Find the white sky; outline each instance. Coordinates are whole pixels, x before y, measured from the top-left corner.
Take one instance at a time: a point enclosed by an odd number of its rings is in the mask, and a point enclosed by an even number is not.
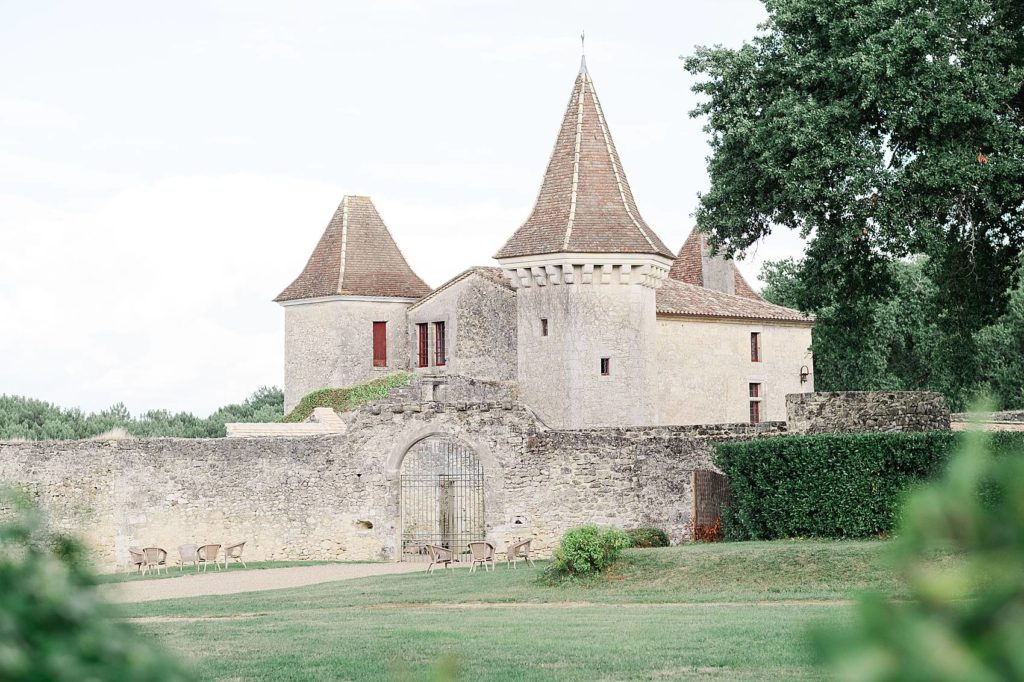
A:
[[[587,32],[587,61],[641,212],[668,245],[676,250],[690,231],[698,191],[706,188],[704,123],[687,117],[696,101],[679,58],[701,44],[739,45],[765,16],[761,3],[747,0],[608,2],[419,2],[396,0],[373,2],[21,2],[0,0],[0,243],[0,393],[25,395],[94,411],[122,400],[133,413],[157,407],[206,414],[220,405],[241,400],[261,384],[283,384],[283,310],[271,301],[299,272],[343,194],[370,194],[413,268],[433,287],[473,264],[491,264],[491,256],[529,214],[578,68],[580,30]],[[752,282],[763,259],[797,254],[800,240],[788,233],[773,235],[740,268]]]

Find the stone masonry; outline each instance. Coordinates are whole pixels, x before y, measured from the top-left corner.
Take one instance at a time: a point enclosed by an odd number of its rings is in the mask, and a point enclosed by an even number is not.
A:
[[[851,391],[792,394],[786,396],[788,429],[791,434],[807,434],[845,432],[849,433],[950,430],[950,412],[942,395],[934,392],[859,392]]]
[[[782,424],[594,429],[567,432],[548,430],[519,402],[494,403],[402,403],[369,405],[344,415],[346,434],[281,438],[167,439],[0,443],[0,481],[25,488],[38,501],[55,528],[82,536],[103,569],[122,564],[130,546],[162,546],[174,557],[178,544],[247,540],[247,556],[257,560],[307,559],[396,560],[399,549],[400,474],[403,457],[411,448],[429,438],[452,438],[472,449],[483,463],[486,536],[500,548],[515,538],[532,537],[541,556],[551,550],[566,529],[589,521],[628,527],[650,525],[664,528],[675,543],[688,538],[692,470],[710,468],[713,441],[780,432]]]

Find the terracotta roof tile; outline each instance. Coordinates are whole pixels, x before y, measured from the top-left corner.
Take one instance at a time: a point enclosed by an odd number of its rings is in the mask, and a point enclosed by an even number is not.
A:
[[[699,286],[709,286],[704,277],[703,264],[705,258],[713,258],[727,262],[733,273],[734,289],[735,295],[760,301],[764,300],[747,282],[740,272],[734,261],[725,259],[719,256],[711,256],[705,237],[694,229],[686,239],[677,256],[669,272],[669,278],[689,284]]]
[[[274,300],[279,302],[338,295],[415,298],[428,294],[432,290],[411,269],[369,197],[361,196],[345,196],[300,275]]]
[[[641,253],[660,254],[671,258],[672,254],[640,215],[588,72],[584,66],[576,80],[536,203],[530,216],[495,256],[499,259],[561,252],[590,253]]]
[[[796,322],[813,324],[815,317],[804,315],[798,311],[769,303],[760,299],[754,299],[725,293],[690,284],[668,277],[656,291],[656,309],[658,314],[670,315]]]

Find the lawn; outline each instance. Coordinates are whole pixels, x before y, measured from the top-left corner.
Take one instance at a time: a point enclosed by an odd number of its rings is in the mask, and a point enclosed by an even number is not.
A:
[[[732,543],[629,551],[627,560],[597,584],[554,587],[538,583],[539,568],[470,573],[405,574],[331,583],[293,589],[138,604],[120,608],[125,617],[146,618],[139,625],[193,661],[205,676],[227,680],[450,679],[437,671],[454,664],[459,679],[522,680],[741,679],[821,679],[806,645],[806,631],[814,624],[847,622],[852,611],[848,601],[866,588],[900,596],[902,588],[886,562],[884,542],[783,541],[768,543]]]

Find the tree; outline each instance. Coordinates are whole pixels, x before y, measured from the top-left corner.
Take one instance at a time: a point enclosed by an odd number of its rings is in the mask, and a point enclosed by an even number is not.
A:
[[[979,350],[981,371],[987,387],[1005,409],[1024,409],[1024,276],[1019,283],[1011,292],[1007,312],[996,323],[981,330],[977,337],[977,345]]]
[[[923,253],[928,279],[935,285],[936,321],[943,330],[941,361],[953,402],[963,402],[965,389],[978,375],[973,334],[1002,315],[1024,239],[1024,6],[1013,0],[766,0],[769,18],[756,38],[738,49],[700,48],[684,65],[701,79],[693,90],[707,97],[691,114],[706,117],[712,152],[708,167],[712,187],[701,198],[696,221],[715,249],[736,256],[778,226],[799,230],[809,241],[801,269],[805,290],[803,309],[818,312],[832,308],[836,329],[862,330],[878,301],[887,298],[893,287],[892,262]]]

